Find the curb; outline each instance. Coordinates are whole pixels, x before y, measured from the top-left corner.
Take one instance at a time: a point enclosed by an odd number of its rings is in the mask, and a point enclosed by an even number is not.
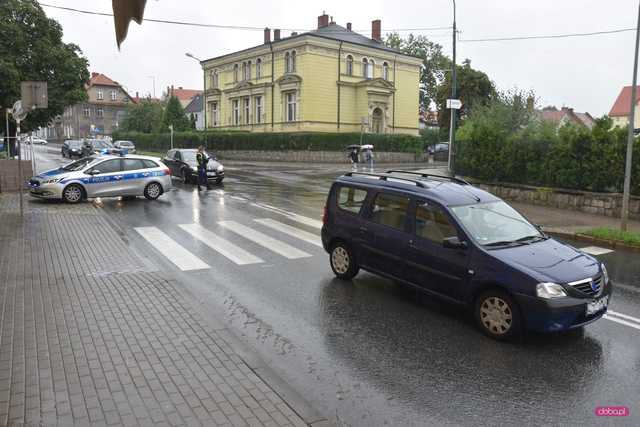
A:
[[[557,230],[545,230],[545,232],[556,237],[567,238],[583,242],[597,244],[612,249],[620,249],[632,252],[640,253],[640,246],[629,245],[624,243],[624,242],[612,240],[598,238],[580,233],[576,233]]]

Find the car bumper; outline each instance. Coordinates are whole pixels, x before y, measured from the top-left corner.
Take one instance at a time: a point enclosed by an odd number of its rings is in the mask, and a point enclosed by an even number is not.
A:
[[[207,171],[207,177],[208,181],[218,181],[224,179],[225,176],[225,172],[209,171]],[[197,170],[191,170],[191,176],[192,180],[197,181],[199,178],[199,174]]]
[[[526,295],[516,295],[515,298],[519,305],[527,329],[539,332],[553,332],[567,330],[580,327],[593,322],[601,318],[607,311],[606,307],[598,312],[587,315],[587,304],[597,299],[608,297],[607,307],[610,304],[612,291],[610,282],[602,294],[596,298],[579,298],[567,297],[548,300]]]
[[[62,199],[62,194],[63,186],[58,184],[45,184],[37,186],[30,185],[30,195],[37,198],[50,199]]]

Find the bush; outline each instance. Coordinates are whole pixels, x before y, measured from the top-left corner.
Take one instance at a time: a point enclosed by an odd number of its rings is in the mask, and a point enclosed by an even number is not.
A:
[[[174,147],[189,148],[195,148],[202,144],[212,151],[237,150],[284,151],[343,151],[346,146],[360,143],[361,133],[252,133],[244,132],[188,131],[174,133]],[[423,139],[414,136],[397,134],[364,134],[362,144],[373,144],[376,151],[387,152],[406,152],[419,153],[423,151]],[[135,132],[116,132],[112,135],[114,140],[120,139],[133,141],[138,149],[152,151],[167,151],[170,147],[170,134],[166,133],[158,134],[150,134]]]
[[[557,130],[553,124],[542,121],[534,115],[519,108],[520,98],[513,96],[500,99],[472,112],[457,132],[456,163],[456,173],[489,182],[504,182],[529,185],[573,189],[598,192],[621,192],[623,186],[627,129],[613,128],[611,119],[604,117],[597,120],[592,130],[580,126],[566,125]],[[633,153],[632,193],[640,196],[640,141],[636,140]]]

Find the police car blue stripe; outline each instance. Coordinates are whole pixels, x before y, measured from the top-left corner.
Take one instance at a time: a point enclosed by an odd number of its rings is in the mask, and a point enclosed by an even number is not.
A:
[[[118,173],[114,173],[113,175],[103,176],[96,176],[74,177],[66,178],[59,182],[63,184],[70,181],[78,180],[85,184],[94,184],[125,180],[140,179],[167,175],[165,171],[144,171],[146,172],[124,173],[126,174]]]

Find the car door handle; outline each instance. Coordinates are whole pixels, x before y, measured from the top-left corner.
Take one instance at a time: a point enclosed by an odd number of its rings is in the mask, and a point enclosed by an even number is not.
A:
[[[416,249],[417,251],[418,247],[415,244],[414,240],[409,240],[408,242],[408,246],[412,249]]]
[[[119,175],[118,176],[114,176],[114,179],[119,180],[123,178],[123,176]]]
[[[366,227],[362,226],[360,228],[359,226],[359,231],[363,233],[367,232],[369,230]]]

